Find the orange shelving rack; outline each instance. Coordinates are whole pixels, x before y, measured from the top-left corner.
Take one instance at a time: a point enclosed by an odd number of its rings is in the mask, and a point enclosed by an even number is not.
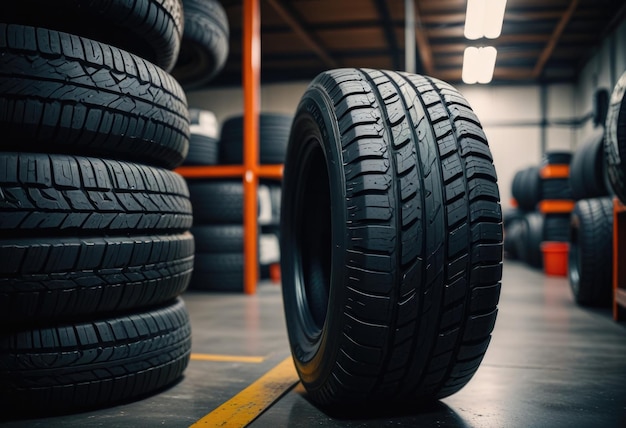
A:
[[[243,53],[242,58],[243,68],[244,120],[243,165],[197,166],[188,166],[176,168],[176,172],[187,178],[228,178],[241,177],[243,181],[244,201],[244,273],[244,293],[254,295],[259,278],[258,259],[258,197],[257,192],[259,178],[282,179],[283,165],[259,165],[259,137],[258,133],[259,119],[260,51],[260,11],[259,0],[244,0],[243,15]]]

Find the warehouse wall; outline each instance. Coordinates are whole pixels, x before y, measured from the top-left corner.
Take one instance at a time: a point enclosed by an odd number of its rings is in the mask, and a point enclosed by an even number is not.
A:
[[[603,87],[612,90],[615,82],[626,68],[626,22],[602,42],[597,53],[583,69],[579,81],[575,84],[555,84],[543,86],[458,85],[457,87],[468,100],[482,123],[492,151],[499,180],[503,209],[509,208],[511,198],[510,189],[514,173],[524,167],[539,164],[543,151],[564,150],[571,151],[591,133],[593,126],[590,116],[595,89]],[[222,88],[187,93],[189,106],[214,111],[220,123],[231,115],[241,115],[243,94],[241,88]],[[270,112],[293,113],[309,82],[264,85],[261,89],[261,111]]]
[[[618,79],[626,70],[626,22],[623,22],[618,28],[606,37],[598,48],[595,55],[584,66],[576,86],[576,117],[583,118],[588,117],[592,110],[594,93],[597,89],[604,88],[611,93]],[[577,142],[582,143],[594,129],[591,118],[582,121],[577,130]]]

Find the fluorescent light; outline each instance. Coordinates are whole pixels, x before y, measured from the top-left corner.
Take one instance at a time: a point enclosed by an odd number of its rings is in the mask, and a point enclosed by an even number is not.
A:
[[[506,4],[506,0],[468,0],[467,4],[464,34],[467,39],[474,40],[484,37],[492,39],[499,37],[501,33]]]
[[[488,83],[492,80],[494,71],[497,54],[496,48],[489,46],[480,48],[474,47],[467,47],[464,52],[462,75],[463,82],[467,84],[472,84],[479,83],[484,84]]]

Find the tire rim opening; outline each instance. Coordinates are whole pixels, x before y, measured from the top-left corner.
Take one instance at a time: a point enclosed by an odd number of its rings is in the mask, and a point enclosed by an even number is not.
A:
[[[301,256],[301,273],[300,294],[304,312],[308,314],[309,322],[305,322],[309,329],[308,335],[315,338],[323,328],[327,313],[330,290],[331,258],[332,247],[331,240],[331,225],[330,188],[325,158],[322,148],[317,144],[313,144],[314,148],[309,152],[306,160],[303,164],[301,202],[299,207],[301,223],[296,226],[297,242]]]

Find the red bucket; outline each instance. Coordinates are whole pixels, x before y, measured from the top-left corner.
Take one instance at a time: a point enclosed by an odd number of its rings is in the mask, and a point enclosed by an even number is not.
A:
[[[541,243],[541,249],[543,256],[544,273],[547,275],[560,276],[566,276],[568,271],[568,262],[569,244],[566,242],[546,241]]]

